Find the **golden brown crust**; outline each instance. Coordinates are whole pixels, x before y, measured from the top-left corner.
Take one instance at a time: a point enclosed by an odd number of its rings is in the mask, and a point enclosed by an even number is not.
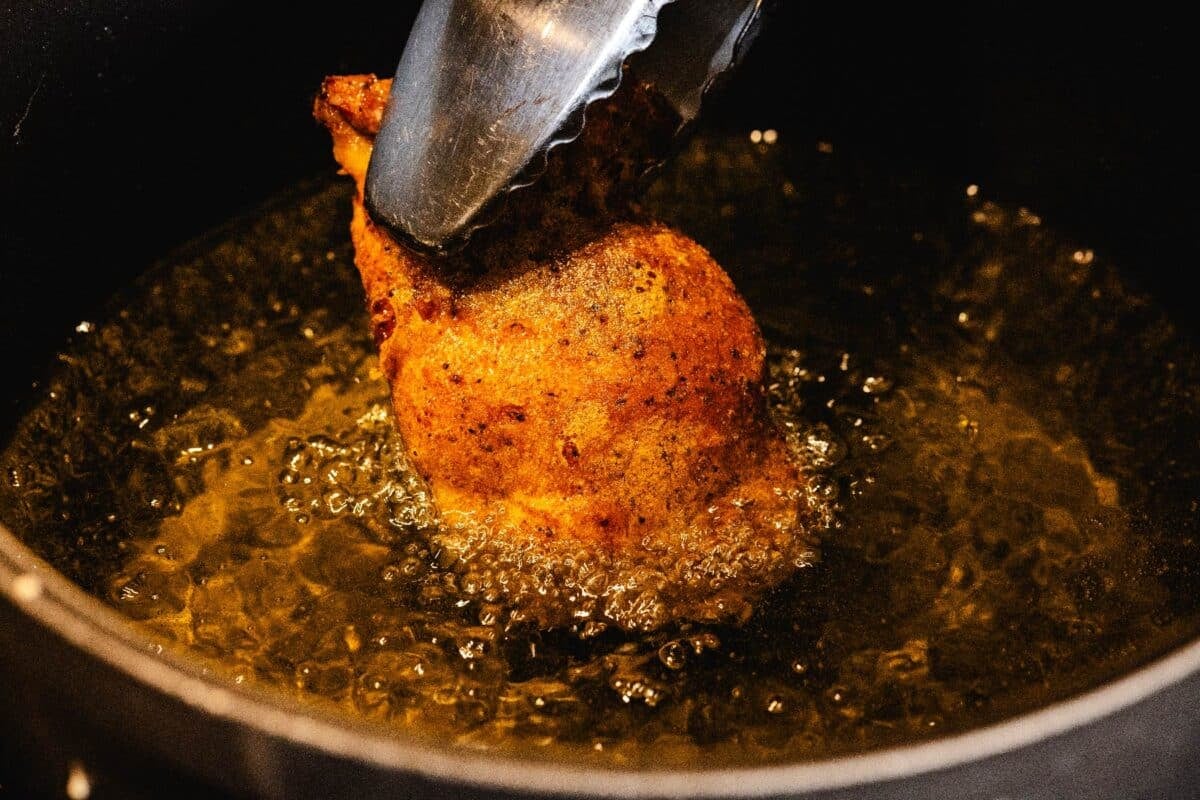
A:
[[[330,77],[324,80],[314,110],[316,117],[336,135],[342,126],[367,136],[374,136],[379,130],[391,87],[391,80],[381,80],[371,73]]]
[[[372,134],[377,131],[388,82],[351,76],[325,80],[315,114],[333,133],[336,157],[358,184],[351,232],[385,372],[391,384],[395,416],[413,461],[428,482],[445,520],[477,523],[472,527],[447,525],[442,544],[460,555],[477,548],[480,538],[500,538],[523,552],[568,559],[581,552],[609,563],[640,553],[680,560],[707,558],[734,531],[759,537],[756,565],[744,588],[776,581],[813,553],[796,493],[803,479],[766,419],[762,389],[764,343],[750,312],[725,273],[699,244],[662,225],[627,222],[596,227],[594,214],[578,224],[588,240],[551,255],[532,254],[520,236],[478,247],[490,270],[465,287],[457,277],[464,270],[415,255],[368,219],[361,194]],[[745,551],[747,542],[726,542]]]

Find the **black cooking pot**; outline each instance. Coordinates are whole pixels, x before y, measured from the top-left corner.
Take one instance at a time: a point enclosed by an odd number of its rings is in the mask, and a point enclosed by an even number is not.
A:
[[[517,796],[532,793],[631,796],[748,795],[868,797],[1105,797],[1194,796],[1200,778],[1200,642],[1095,692],[988,729],[907,748],[800,766],[706,772],[614,773],[448,752],[224,684],[195,664],[151,652],[127,622],[58,575],[0,526],[0,796],[62,795],[73,773],[75,796],[88,784],[94,797],[209,796],[215,791],[272,796]],[[309,120],[310,97],[324,74],[393,70],[416,8],[406,4],[340,3],[314,10],[283,4],[126,2],[18,4],[0,9],[0,173],[4,181],[0,261],[0,337],[5,354],[0,435],[6,436],[35,380],[72,324],[170,247],[240,213],[295,179],[329,171],[328,137]],[[1189,324],[1189,267],[1200,252],[1192,232],[1187,189],[1197,178],[1187,104],[1194,91],[1182,34],[1149,16],[1058,20],[1041,10],[967,6],[938,17],[786,2],[776,5],[755,48],[725,94],[710,103],[704,124],[738,130],[774,127],[799,140],[832,140],[868,161],[921,172],[948,185],[984,184],[990,197],[1028,204],[1061,229],[1128,266],[1130,280],[1154,292],[1179,321]]]

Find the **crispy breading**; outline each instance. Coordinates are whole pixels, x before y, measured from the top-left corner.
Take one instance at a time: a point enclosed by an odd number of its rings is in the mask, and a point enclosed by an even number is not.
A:
[[[444,521],[440,544],[464,560],[481,551],[521,553],[520,561],[585,563],[623,584],[594,613],[629,628],[654,628],[674,614],[709,619],[745,613],[750,595],[815,559],[814,512],[805,502],[805,478],[767,418],[762,386],[764,343],[753,317],[727,275],[698,243],[661,224],[608,220],[634,166],[624,162],[599,180],[586,174],[563,180],[570,170],[605,163],[595,155],[594,140],[615,135],[618,116],[601,107],[571,165],[552,165],[543,194],[512,213],[518,218],[462,256],[434,260],[402,247],[364,211],[362,186],[390,83],[367,75],[327,78],[314,113],[332,132],[336,159],[357,184],[351,230],[383,369],[390,383],[396,420],[413,462],[430,486]],[[515,591],[492,573],[485,595],[510,601]],[[541,608],[531,614],[546,625],[563,622]]]

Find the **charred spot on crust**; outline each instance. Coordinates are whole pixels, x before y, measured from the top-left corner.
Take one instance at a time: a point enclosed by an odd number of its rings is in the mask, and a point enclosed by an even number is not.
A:
[[[394,311],[391,302],[385,298],[378,298],[371,305],[370,310],[372,325],[372,335],[374,343],[378,347],[393,334],[396,324]]]

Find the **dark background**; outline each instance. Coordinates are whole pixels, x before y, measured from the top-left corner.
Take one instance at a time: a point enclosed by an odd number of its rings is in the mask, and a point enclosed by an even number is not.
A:
[[[321,78],[332,72],[393,70],[416,6],[413,2],[305,4],[126,0],[119,2],[19,4],[0,9],[0,177],[0,334],[8,359],[0,388],[11,401],[52,345],[116,285],[173,246],[244,210],[298,178],[329,170],[328,138],[311,120],[308,107]],[[971,4],[940,13],[777,1],[743,67],[706,111],[705,124],[743,129],[775,127],[792,140],[826,139],[873,162],[927,172],[953,186],[980,183],[988,197],[1026,203],[1054,226],[1114,257],[1171,302],[1182,303],[1179,281],[1200,255],[1191,220],[1197,182],[1194,55],[1182,26],[1148,8],[1067,16],[1016,4]]]
[[[123,2],[8,4],[0,7],[0,339],[5,361],[0,377],[0,433],[54,347],[110,292],[168,249],[245,210],[297,179],[330,170],[327,136],[309,118],[310,99],[326,73],[394,70],[415,4],[343,2],[302,7],[292,4],[127,0]],[[1123,264],[1185,321],[1191,321],[1190,271],[1200,254],[1192,214],[1197,183],[1194,66],[1188,30],[1150,7],[1065,16],[1034,6],[975,4],[940,13],[780,1],[768,17],[759,41],[725,91],[707,109],[704,124],[741,130],[774,127],[790,140],[828,140],[872,163],[929,174],[949,187],[980,183],[988,197],[1027,204],[1051,224]]]

